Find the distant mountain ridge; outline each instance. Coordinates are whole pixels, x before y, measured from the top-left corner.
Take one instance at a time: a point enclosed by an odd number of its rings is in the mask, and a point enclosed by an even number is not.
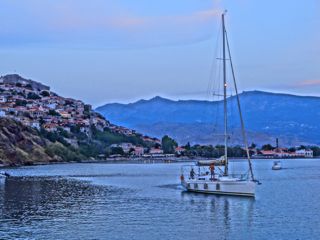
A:
[[[215,144],[222,140],[214,133],[221,133],[222,116],[223,102],[219,101],[215,102],[210,101],[190,100],[184,100],[174,101],[157,96],[149,100],[140,100],[134,103],[126,104],[113,103],[99,107],[95,110],[100,113],[113,122],[117,124],[132,128],[150,135],[160,137],[165,134],[169,134],[183,144],[187,142],[196,143],[206,143]],[[275,93],[259,91],[247,91],[240,94],[240,98],[246,127],[249,134],[249,141],[261,144],[274,142],[277,136],[280,140],[280,144],[286,145],[313,144],[320,144],[320,130],[319,126],[320,118],[320,97],[306,96],[298,96],[289,94]],[[235,96],[228,98],[228,114],[233,135],[230,140],[234,144],[240,143],[239,128],[239,118],[236,105],[236,99]]]

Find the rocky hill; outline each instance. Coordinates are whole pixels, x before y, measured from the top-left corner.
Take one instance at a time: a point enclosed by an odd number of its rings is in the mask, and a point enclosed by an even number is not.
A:
[[[213,144],[221,142],[221,137],[218,135],[222,133],[221,124],[223,121],[222,114],[223,104],[220,100],[215,102],[190,100],[186,101],[174,101],[160,97],[156,97],[149,100],[142,100],[129,104],[107,104],[96,109],[100,113],[115,123],[123,125],[154,136],[161,136],[168,134],[176,139],[179,143],[184,144],[189,141],[191,143]],[[271,143],[275,143],[275,138],[279,138],[281,145],[293,146],[303,144],[320,144],[320,127],[318,123],[320,122],[320,97],[307,97],[284,94],[280,94],[258,91],[242,92],[240,95],[246,127],[249,133],[249,141],[259,144]],[[235,97],[228,98],[230,126],[232,136],[230,140],[232,144],[236,144],[240,143],[239,124],[239,119]]]
[[[70,154],[71,152],[68,148],[59,143],[55,143],[41,136],[38,131],[27,126],[25,126],[18,122],[8,118],[0,118],[0,164],[5,165],[9,165],[13,166],[18,165],[27,165],[42,162],[52,162],[63,161],[63,157],[58,154],[50,153],[50,149],[54,147],[59,147],[63,151]]]
[[[117,146],[126,143],[131,154],[142,154],[145,147],[149,149],[159,144],[160,140],[142,135],[131,129],[113,124],[98,113],[92,110],[91,106],[75,99],[62,97],[51,91],[49,87],[41,84],[41,83],[26,79],[18,75],[14,74],[0,77],[0,164],[5,165],[15,165],[34,164],[40,162],[65,161],[79,161],[84,159],[101,158],[115,154],[122,153]]]

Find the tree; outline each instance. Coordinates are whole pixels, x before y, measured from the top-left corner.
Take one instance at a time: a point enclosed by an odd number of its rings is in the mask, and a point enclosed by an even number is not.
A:
[[[60,114],[54,110],[52,109],[50,109],[48,113],[48,115],[55,116],[60,116]]]
[[[28,99],[33,99],[34,100],[41,99],[41,97],[35,93],[33,92],[29,92],[27,96]]]
[[[166,135],[162,138],[162,148],[165,154],[171,154],[175,152],[175,147],[179,146],[178,145],[177,142],[173,139]]]
[[[33,90],[33,88],[31,84],[27,84],[25,87],[28,89]]]
[[[124,153],[123,149],[120,147],[113,147],[112,146],[111,151],[112,156],[114,154],[118,154],[123,155]]]
[[[154,146],[156,148],[161,148],[161,144],[157,143],[155,143]]]
[[[26,106],[27,102],[28,101],[24,100],[17,99],[15,102],[15,106]]]
[[[45,122],[42,116],[41,118],[40,116],[39,121],[40,125],[46,124],[45,123]]]
[[[77,133],[75,134],[80,133],[80,126],[78,125],[72,125],[70,129],[70,131],[73,133]]]
[[[262,146],[262,150],[269,151],[267,150],[272,150],[275,148],[270,144],[266,144]]]
[[[50,95],[50,93],[49,92],[44,90],[44,91],[41,92],[41,95],[44,97],[49,97]]]
[[[292,152],[291,153],[296,151],[296,148],[292,147],[291,146],[288,150],[288,152]]]
[[[312,146],[309,148],[313,151],[313,155],[316,156],[320,156],[320,148],[316,146]]]
[[[135,150],[134,148],[130,148],[129,153],[132,154],[136,151]]]
[[[191,149],[190,142],[188,142],[185,146],[186,151],[187,150],[190,150]]]

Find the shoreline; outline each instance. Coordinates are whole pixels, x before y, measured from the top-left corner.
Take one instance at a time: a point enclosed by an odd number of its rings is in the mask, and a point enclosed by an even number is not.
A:
[[[201,160],[212,160],[212,158],[206,158],[200,157],[198,158],[180,157],[154,158],[136,158],[121,157],[117,158],[97,159],[93,159],[74,161],[51,162],[38,162],[32,163],[28,162],[28,164],[18,165],[8,165],[0,164],[0,169],[16,168],[28,166],[36,166],[47,165],[64,164],[86,163],[90,164],[91,163],[114,164],[138,164],[169,163],[167,164],[174,163],[192,163]],[[297,159],[304,160],[316,159],[320,159],[320,157],[315,157],[311,158],[251,158],[251,160],[257,160],[261,161],[268,160],[293,160]],[[228,160],[234,161],[241,160],[245,161],[248,159],[239,157],[237,158],[231,158]]]

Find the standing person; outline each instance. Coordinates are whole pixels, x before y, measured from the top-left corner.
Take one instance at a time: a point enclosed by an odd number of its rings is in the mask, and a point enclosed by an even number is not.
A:
[[[190,178],[193,179],[194,179],[194,177],[195,173],[193,167],[190,172]]]
[[[209,167],[211,175],[211,180],[214,180],[215,171],[215,167],[213,163],[209,165],[211,166]]]

